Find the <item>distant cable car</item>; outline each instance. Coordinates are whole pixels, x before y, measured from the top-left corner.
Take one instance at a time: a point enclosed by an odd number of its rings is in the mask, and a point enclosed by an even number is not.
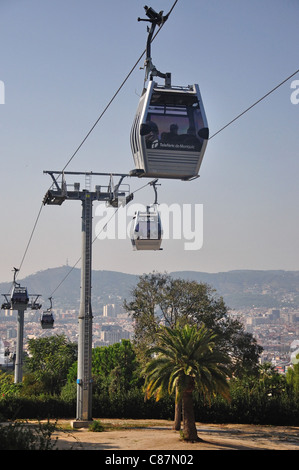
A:
[[[198,84],[185,87],[171,86],[171,73],[162,74],[154,67],[150,55],[150,46],[154,30],[156,25],[161,25],[168,18],[161,16],[163,12],[157,13],[151,8],[145,7],[149,20],[152,24],[147,41],[146,76],[145,83],[151,72],[149,84],[143,91],[132,126],[130,140],[132,152],[136,169],[135,172],[141,176],[163,178],[170,178],[188,180],[198,177],[198,173],[203,159],[209,136],[209,129]],[[153,79],[154,75],[165,78],[165,85],[158,85]]]
[[[133,219],[131,230],[131,239],[132,245],[134,250],[160,250],[161,245],[162,241],[162,228],[160,216],[158,212],[155,207],[151,207],[147,206],[146,211],[137,211]]]
[[[41,323],[42,329],[50,329],[54,328],[54,317],[52,312],[46,312],[48,311],[41,313]]]
[[[27,289],[26,287],[22,287],[18,284],[15,284],[12,291],[11,297],[11,301],[12,305],[27,305],[29,301],[29,299]]]
[[[46,311],[42,312],[40,320],[42,328],[43,329],[50,329],[54,328],[54,316],[52,310],[52,300],[53,299],[49,298],[51,306],[50,304],[50,306]]]
[[[24,306],[28,304],[29,300],[28,292],[26,287],[21,287],[19,283],[16,282],[16,276],[19,270],[20,269],[14,268],[14,273],[13,288],[11,294],[11,303],[12,307],[20,306]]]

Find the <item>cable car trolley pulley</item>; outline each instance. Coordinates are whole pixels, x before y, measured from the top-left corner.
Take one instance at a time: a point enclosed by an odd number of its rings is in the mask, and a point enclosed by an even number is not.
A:
[[[171,86],[171,73],[160,73],[152,63],[150,48],[156,25],[161,26],[167,19],[169,15],[163,16],[163,12],[157,13],[151,8],[145,7],[147,19],[138,21],[148,21],[152,24],[148,34],[145,65],[145,83],[131,130],[130,140],[132,152],[136,169],[131,172],[140,176],[188,180],[197,178],[206,148],[209,135],[208,125],[199,87],[197,84],[186,86]],[[158,84],[153,78],[157,76],[166,80],[164,85]],[[146,89],[146,82],[149,78],[148,84]]]

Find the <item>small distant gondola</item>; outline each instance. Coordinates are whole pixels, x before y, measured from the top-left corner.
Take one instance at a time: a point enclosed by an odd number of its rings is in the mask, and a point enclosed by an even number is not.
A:
[[[18,284],[16,283],[13,288],[11,295],[11,303],[13,306],[18,305],[27,305],[29,301],[29,297],[28,295],[27,288],[26,287],[22,287]]]
[[[40,319],[42,329],[53,329],[54,327],[54,316],[52,310],[52,301],[50,297],[49,299],[51,304],[50,306],[46,311],[42,312]]]
[[[152,26],[150,30],[147,43],[146,74],[146,81],[150,73],[150,79],[146,88],[145,84],[139,103],[131,131],[130,140],[135,166],[135,173],[147,177],[168,178],[188,180],[198,177],[198,174],[206,148],[209,135],[208,125],[199,87],[197,84],[186,86],[171,86],[171,73],[162,74],[154,67],[150,55],[150,46],[156,24],[160,26],[168,18],[161,16],[163,12],[157,13],[151,8],[145,7],[148,20],[141,20],[151,22]],[[156,76],[165,78],[165,85],[160,85],[152,79]]]
[[[12,308],[19,306],[22,307],[27,305],[29,301],[29,297],[28,292],[26,287],[22,287],[19,283],[16,282],[16,276],[19,270],[20,269],[14,268],[14,275],[13,286],[11,294],[11,304]]]
[[[131,239],[132,245],[134,250],[160,250],[162,241],[162,228],[160,216],[158,212],[154,206],[152,209],[148,206],[145,211],[137,211],[133,219],[131,230]]]

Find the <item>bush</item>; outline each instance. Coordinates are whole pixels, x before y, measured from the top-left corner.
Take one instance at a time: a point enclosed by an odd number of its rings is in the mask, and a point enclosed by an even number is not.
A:
[[[215,397],[210,404],[204,403],[202,399],[195,397],[194,402],[195,419],[199,422],[283,425],[299,426],[299,399],[293,395],[289,396],[285,394],[273,397],[256,393],[245,393],[241,390],[234,390],[232,394],[232,401],[228,403],[220,397]],[[112,395],[105,393],[94,395],[92,401],[92,416],[98,418],[143,419],[161,419],[174,420],[174,398],[166,397],[157,402],[153,399],[145,401],[143,392],[139,389],[134,389],[124,393],[116,393]],[[71,394],[66,394],[65,399],[47,396],[30,398],[24,397],[8,397],[0,398],[0,416],[3,420],[12,419],[56,419],[61,418],[74,419],[76,412],[76,398]]]
[[[100,421],[98,420],[96,420],[92,422],[93,423],[89,425],[89,431],[96,432],[100,432],[104,431],[104,427]]]
[[[48,423],[44,424],[30,425],[22,423],[2,424],[0,427],[0,450],[50,450],[54,449],[56,442],[51,439],[52,434],[55,429],[55,425]]]
[[[6,397],[0,400],[0,415],[2,415],[4,419],[43,419],[70,418],[75,417],[76,402],[67,402],[59,398],[49,397],[28,398],[20,397]]]
[[[251,424],[270,425],[295,426],[299,426],[299,400],[285,395],[273,397],[254,393],[249,395],[239,393],[233,393],[231,403],[228,403],[219,397],[212,400],[210,405],[206,404],[200,399],[196,399],[195,404],[195,418],[197,421],[215,423],[228,423]]]
[[[138,419],[173,419],[174,413],[174,400],[168,397],[157,402],[153,399],[147,400],[145,401],[143,392],[138,389],[134,389],[127,392],[126,394],[122,393],[117,393],[112,396],[106,394],[93,396],[93,416],[100,416],[103,418]]]
[[[62,389],[60,394],[60,398],[65,401],[68,402],[76,402],[77,392],[77,386],[76,382],[71,382],[73,383],[66,383],[66,384]]]

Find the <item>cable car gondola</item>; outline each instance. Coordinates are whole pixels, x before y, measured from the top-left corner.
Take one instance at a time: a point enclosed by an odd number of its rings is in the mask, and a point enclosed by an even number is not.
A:
[[[162,241],[162,228],[160,216],[158,212],[155,207],[151,208],[152,207],[147,206],[146,211],[137,211],[134,216],[131,231],[131,239],[132,245],[134,250],[160,250]]]
[[[26,287],[22,287],[18,284],[16,284],[13,288],[13,290],[11,296],[11,301],[12,305],[27,305],[29,301],[29,299],[27,289]]]
[[[11,294],[11,303],[13,307],[21,306],[25,306],[28,304],[29,300],[28,292],[26,287],[21,287],[21,285],[20,284],[16,282],[16,276],[19,269],[15,268],[14,269],[14,273],[13,288]]]
[[[148,19],[152,24],[147,41],[146,76],[145,83],[150,73],[150,79],[147,87],[143,91],[132,126],[130,139],[132,152],[136,169],[135,173],[146,177],[169,178],[188,180],[198,177],[198,173],[203,159],[209,135],[208,125],[200,92],[199,86],[196,84],[185,87],[179,86],[171,86],[171,73],[162,74],[153,66],[150,55],[150,46],[154,30],[156,25],[160,25],[168,18],[161,16],[163,12],[157,13],[151,8],[145,7]],[[160,85],[152,79],[156,76],[165,78],[165,85]]]
[[[42,312],[40,320],[41,323],[42,329],[53,329],[54,327],[54,316],[52,310],[52,301],[50,297],[49,299],[51,304],[49,308],[46,311]]]

